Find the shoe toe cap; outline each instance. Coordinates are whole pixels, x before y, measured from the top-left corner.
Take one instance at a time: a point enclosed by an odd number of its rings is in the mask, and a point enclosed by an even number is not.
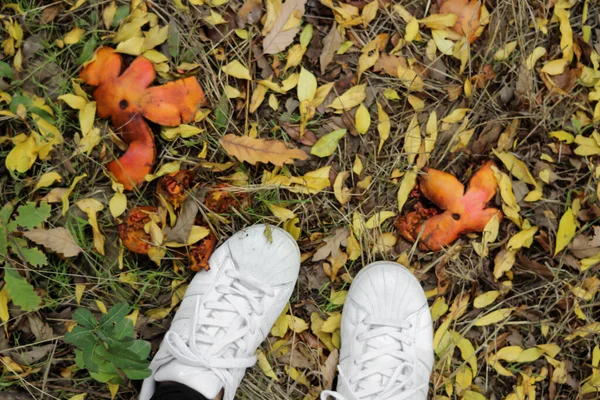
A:
[[[288,284],[295,282],[298,276],[300,265],[300,251],[294,238],[281,228],[265,225],[256,225],[240,231],[230,238],[225,244],[232,258],[241,272],[246,273],[273,286]]]
[[[427,307],[427,301],[420,283],[409,270],[399,264],[390,262],[380,262],[368,266],[356,276],[352,284],[349,296],[351,307],[356,308],[358,313],[378,318],[388,318],[394,320],[404,320]]]

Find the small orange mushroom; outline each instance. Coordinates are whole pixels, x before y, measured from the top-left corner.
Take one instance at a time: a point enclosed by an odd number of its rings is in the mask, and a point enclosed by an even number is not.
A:
[[[124,246],[131,251],[140,254],[147,254],[151,243],[150,235],[146,233],[144,227],[146,223],[150,222],[150,213],[157,213],[157,207],[151,206],[141,206],[133,209],[129,212],[124,223],[117,226],[117,230]]]
[[[142,56],[137,57],[124,72],[122,55],[115,52],[113,48],[103,47],[95,53],[95,59],[84,68],[79,77],[86,83],[96,87],[92,97],[97,103],[97,115],[102,118],[111,118],[113,125],[119,130],[125,142],[129,144],[127,152],[120,158],[107,164],[107,168],[127,190],[131,190],[145,181],[145,176],[151,172],[156,156],[154,136],[144,118],[161,125],[174,126],[192,121],[196,111],[207,103],[204,94],[196,78],[190,77],[159,86],[149,87],[156,77],[156,71],[151,61]]]
[[[457,23],[451,28],[456,32],[467,37],[470,43],[473,43],[477,38],[477,32],[480,27],[481,5],[479,0],[437,0],[440,5],[439,12],[442,14],[454,14],[458,16]]]
[[[401,236],[414,243],[420,235],[419,247],[423,250],[439,251],[453,242],[466,232],[481,232],[492,217],[497,215],[500,220],[503,216],[500,210],[493,208],[487,208],[487,204],[495,195],[497,186],[494,174],[492,170],[493,162],[486,162],[472,177],[466,192],[463,184],[454,176],[448,173],[433,169],[426,169],[426,174],[420,178],[419,187],[424,196],[444,211],[438,215],[430,216],[431,212],[419,207],[414,211],[398,218],[395,224]]]

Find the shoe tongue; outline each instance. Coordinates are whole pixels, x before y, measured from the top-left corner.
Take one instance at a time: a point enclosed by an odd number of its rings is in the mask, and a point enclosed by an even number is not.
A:
[[[379,350],[384,348],[389,350],[387,353],[398,350],[402,350],[402,346],[400,342],[388,336],[379,336],[368,341],[367,346],[367,351]],[[374,368],[388,370],[384,372],[392,371],[398,366],[399,360],[393,356],[387,355],[383,355],[375,359],[364,364],[364,369],[367,370]],[[375,386],[384,387],[388,385],[390,378],[383,374],[374,374],[364,379],[365,383],[362,385],[370,387]],[[364,400],[373,400],[377,399],[378,394],[373,394]]]
[[[198,367],[192,367],[179,363],[173,360],[172,362],[158,369],[153,379],[158,382],[166,382],[170,381],[180,383],[198,392],[208,399],[214,399],[225,385],[214,373],[206,369]]]

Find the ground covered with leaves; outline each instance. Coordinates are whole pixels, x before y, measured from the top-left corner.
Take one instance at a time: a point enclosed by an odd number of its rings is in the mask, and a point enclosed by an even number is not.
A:
[[[598,4],[587,0],[408,0],[404,2],[348,0],[77,0],[52,2],[17,0],[0,8],[0,263],[3,267],[0,283],[0,397],[12,399],[133,398],[195,270],[202,270],[213,247],[241,228],[262,222],[282,227],[298,239],[303,261],[298,285],[290,303],[258,353],[258,366],[249,372],[237,396],[243,399],[314,399],[333,383],[340,344],[340,319],[347,291],[356,273],[372,260],[396,260],[410,268],[422,283],[432,308],[436,360],[429,390],[433,399],[567,399],[600,397],[600,327],[598,305],[600,253],[600,133],[600,57]]]

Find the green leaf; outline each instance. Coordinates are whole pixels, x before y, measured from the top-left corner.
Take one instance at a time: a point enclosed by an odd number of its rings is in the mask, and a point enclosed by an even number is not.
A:
[[[108,360],[112,362],[116,367],[123,369],[143,369],[148,367],[149,363],[147,360],[139,360],[138,355],[128,350],[122,349],[109,349],[106,356]]]
[[[116,324],[111,335],[112,338],[118,340],[132,339],[134,335],[134,327],[132,321],[124,318]],[[131,344],[130,341],[126,341],[128,345]]]
[[[327,157],[331,155],[337,149],[339,141],[344,137],[347,131],[346,129],[339,129],[328,134],[320,138],[314,145],[311,150],[311,154],[320,157]]]
[[[111,326],[116,323],[123,319],[129,313],[130,309],[129,305],[125,301],[120,303],[116,304],[106,313],[108,314],[103,315],[100,321],[100,326],[102,327],[110,325]]]
[[[97,40],[93,35],[92,37],[91,36],[86,42],[83,46],[82,52],[80,56],[76,61],[77,65],[81,65],[91,58],[97,46]]]
[[[92,330],[84,328],[80,326],[75,326],[71,332],[66,332],[64,337],[64,341],[73,345],[81,349],[88,348],[95,345],[94,344],[98,341]]]
[[[133,342],[133,345],[129,346],[129,350],[137,354],[140,359],[147,359],[150,354],[151,350],[151,346],[150,342],[144,340],[138,339]]]
[[[72,316],[75,321],[80,325],[84,327],[89,329],[93,329],[98,326],[98,322],[94,314],[87,309],[83,308],[79,308],[74,312]]]
[[[142,380],[151,376],[152,372],[149,368],[145,368],[147,369],[134,370],[130,369],[123,369],[123,371],[127,377],[128,378],[132,380]]]
[[[8,252],[8,228],[9,220],[14,208],[13,204],[9,203],[2,207],[0,211],[0,262],[7,256]]]
[[[27,282],[25,278],[21,277],[17,271],[12,268],[5,268],[5,279],[7,291],[14,304],[18,306],[24,311],[35,311],[41,306],[41,300],[35,291],[32,285]]]
[[[169,53],[173,59],[177,58],[179,54],[179,49],[181,48],[180,43],[181,42],[180,38],[180,34],[175,23],[170,23],[168,26],[168,35],[167,44]]]
[[[18,215],[16,219],[17,224],[20,226],[28,229],[39,228],[43,222],[44,222],[50,217],[51,213],[51,208],[49,204],[43,201],[39,206],[32,202],[28,202],[27,204],[23,205],[18,208]]]
[[[129,15],[130,7],[129,5],[123,5],[118,8],[115,13],[112,23],[112,27],[117,27],[121,21],[122,20]]]
[[[6,77],[6,78],[10,79],[14,79],[14,72],[10,66],[10,65],[5,62],[1,61],[0,62],[0,78]]]
[[[22,239],[20,238],[13,238],[15,242],[11,243],[11,247],[16,254],[25,262],[33,266],[39,267],[47,265],[48,261],[46,256],[43,252],[36,248],[30,248],[26,247],[26,244],[21,243]]]

